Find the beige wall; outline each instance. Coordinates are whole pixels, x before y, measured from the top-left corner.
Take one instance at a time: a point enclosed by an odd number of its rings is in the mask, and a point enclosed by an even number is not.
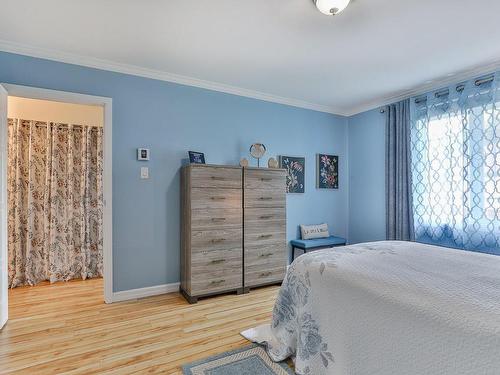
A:
[[[43,100],[31,99],[9,96],[8,99],[8,117],[29,120],[47,121],[85,125],[103,126],[104,117],[103,114],[103,107],[98,106],[82,105]]]

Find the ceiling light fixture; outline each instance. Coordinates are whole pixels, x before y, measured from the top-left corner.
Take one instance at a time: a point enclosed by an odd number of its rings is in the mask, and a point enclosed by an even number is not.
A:
[[[320,12],[326,15],[336,15],[343,11],[349,4],[351,0],[312,0]]]

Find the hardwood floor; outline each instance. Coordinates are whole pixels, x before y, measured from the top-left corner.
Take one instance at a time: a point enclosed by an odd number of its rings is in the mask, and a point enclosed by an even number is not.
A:
[[[9,321],[0,333],[0,374],[84,374],[107,373],[111,374],[152,373],[181,374],[180,365],[249,344],[238,332],[270,320],[278,287],[271,287],[254,290],[248,295],[227,295],[201,300],[197,305],[190,305],[177,293],[106,305],[103,301],[103,283],[101,279],[95,279],[12,289],[9,293]]]

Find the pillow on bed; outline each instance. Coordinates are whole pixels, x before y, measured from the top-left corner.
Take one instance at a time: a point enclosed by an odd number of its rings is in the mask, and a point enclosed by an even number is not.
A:
[[[312,225],[300,225],[301,232],[301,236],[303,240],[319,238],[325,238],[330,236],[329,233],[328,226],[325,222],[324,224]]]

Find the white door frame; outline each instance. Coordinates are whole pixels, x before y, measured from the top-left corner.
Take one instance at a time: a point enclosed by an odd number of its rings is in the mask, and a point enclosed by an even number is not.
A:
[[[112,98],[61,91],[2,83],[1,84],[7,91],[9,96],[15,96],[33,99],[48,100],[75,104],[90,105],[96,105],[104,107],[104,127],[103,131],[104,143],[103,151],[104,155],[103,186],[103,258],[104,284],[104,299],[107,304],[113,302],[113,268],[112,223]],[[7,185],[0,187],[6,190]],[[2,273],[7,271],[1,270]]]
[[[7,230],[7,143],[7,104],[8,94],[4,87],[0,85],[0,173],[0,258],[0,329],[5,325],[8,319],[8,271]]]

